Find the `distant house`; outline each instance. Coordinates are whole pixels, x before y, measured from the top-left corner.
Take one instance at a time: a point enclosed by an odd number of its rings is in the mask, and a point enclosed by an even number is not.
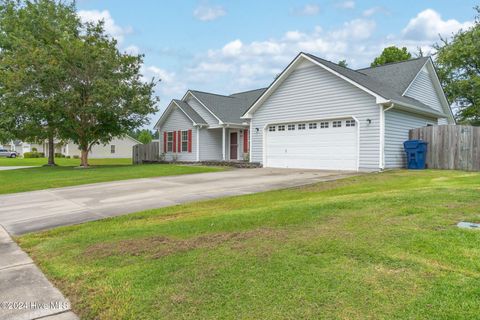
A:
[[[160,134],[160,148],[167,160],[192,161],[214,160],[237,161],[248,157],[249,161],[261,163],[265,167],[296,168],[367,171],[403,167],[405,160],[402,142],[407,140],[410,129],[424,126],[455,123],[452,112],[442,89],[431,58],[425,57],[382,66],[355,70],[349,69],[307,53],[300,53],[275,80],[268,88],[227,95],[222,95],[190,90],[179,101],[173,99],[155,126]]]
[[[93,146],[89,154],[89,158],[132,158],[132,149],[134,145],[142,143],[129,136],[126,136],[121,138],[114,138],[110,143],[103,145],[102,144]],[[65,143],[60,141],[55,141],[55,153],[57,153],[70,157],[80,156],[81,152],[76,144],[72,142]],[[19,142],[20,146],[15,150],[22,155],[26,152],[31,152],[35,149],[40,152],[48,154],[48,142],[38,143]]]

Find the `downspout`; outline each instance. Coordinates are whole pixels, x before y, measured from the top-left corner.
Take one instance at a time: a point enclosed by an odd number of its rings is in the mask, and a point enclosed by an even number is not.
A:
[[[385,167],[385,112],[391,110],[395,106],[393,102],[392,102],[388,108],[384,109],[382,104],[381,106],[380,104],[380,170],[384,171]]]
[[[253,119],[250,119],[249,134],[248,148],[249,162],[252,162],[252,150],[253,132]]]
[[[225,161],[226,161],[226,129],[224,125],[222,123],[222,160]]]

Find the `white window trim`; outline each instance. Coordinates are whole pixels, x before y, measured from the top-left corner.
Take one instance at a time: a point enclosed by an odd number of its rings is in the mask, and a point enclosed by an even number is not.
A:
[[[167,153],[169,152],[173,152],[173,140],[174,142],[173,135],[176,133],[172,131],[167,131]],[[169,141],[169,137],[171,133],[171,139],[172,137],[171,141]],[[171,144],[171,148],[169,148],[170,142]]]
[[[181,150],[178,150],[178,152],[188,152],[188,130],[181,130],[180,144]],[[186,148],[184,150],[183,145],[184,141],[186,144]],[[184,140],[184,133],[186,133],[186,139]]]

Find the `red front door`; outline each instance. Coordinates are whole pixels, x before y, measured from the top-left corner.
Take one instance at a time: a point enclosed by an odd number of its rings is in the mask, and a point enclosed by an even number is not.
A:
[[[238,156],[238,134],[237,132],[234,132],[230,133],[230,159],[233,160],[237,160]]]

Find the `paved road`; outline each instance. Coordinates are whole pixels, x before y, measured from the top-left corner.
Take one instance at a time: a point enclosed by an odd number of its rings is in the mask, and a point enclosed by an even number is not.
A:
[[[70,225],[150,209],[174,205],[187,202],[226,196],[248,194],[263,191],[291,187],[336,179],[354,174],[343,172],[308,170],[274,169],[263,168],[261,169],[238,169],[229,171],[166,177],[138,179],[28,192],[0,196],[0,224],[4,226],[10,234],[17,235],[64,225]]]

